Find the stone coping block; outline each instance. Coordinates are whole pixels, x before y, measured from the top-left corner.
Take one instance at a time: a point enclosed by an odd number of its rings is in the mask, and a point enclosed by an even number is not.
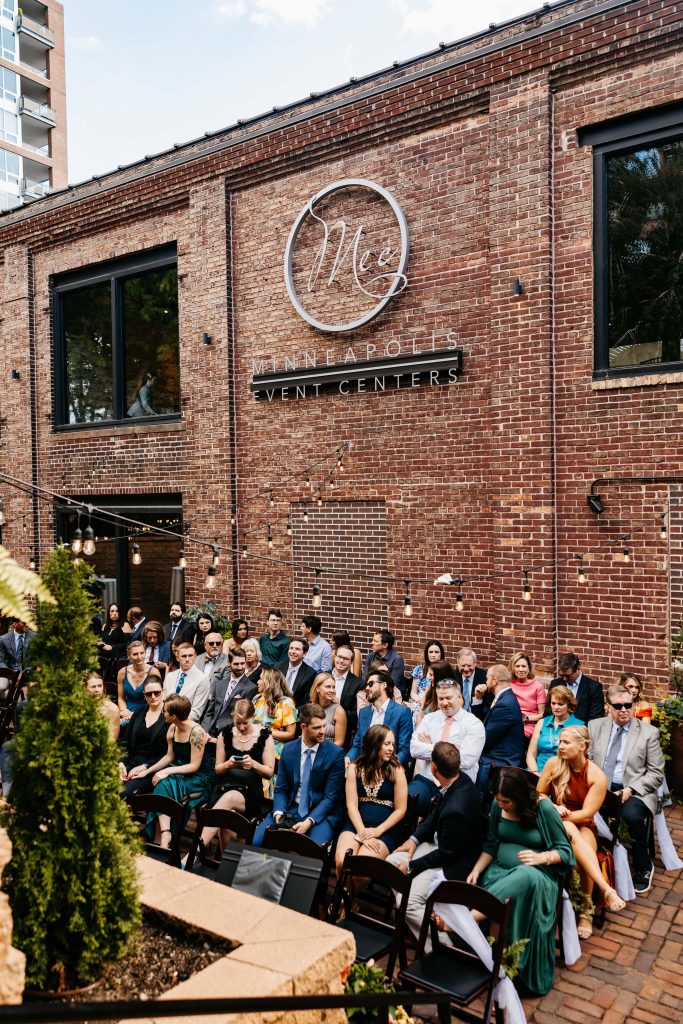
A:
[[[238,891],[213,881],[140,856],[138,860],[142,907],[168,918],[178,928],[185,926],[217,937],[234,945],[230,953],[162,995],[161,999],[197,999],[254,996],[297,995],[342,993],[340,973],[354,962],[355,942],[351,934],[342,929]],[[233,1024],[274,1024],[285,1019],[286,1014],[258,1013],[207,1017],[173,1018],[181,1024]],[[297,1011],[297,1024],[341,1024],[347,1020],[344,1011]]]

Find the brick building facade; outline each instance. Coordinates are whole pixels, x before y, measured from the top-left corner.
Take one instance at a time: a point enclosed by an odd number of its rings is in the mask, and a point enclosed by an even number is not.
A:
[[[594,216],[596,125],[628,140],[630,118],[660,115],[674,125],[683,96],[683,3],[672,0],[570,0],[400,66],[66,190],[0,218],[0,380],[0,463],[5,474],[99,505],[126,501],[132,509],[179,508],[192,536],[218,538],[223,549],[214,599],[225,612],[240,612],[259,627],[268,604],[281,604],[290,629],[309,608],[313,571],[253,557],[320,566],[325,629],[347,627],[364,649],[375,626],[389,624],[408,663],[416,660],[427,637],[441,637],[449,652],[468,642],[486,663],[526,648],[541,674],[551,673],[559,650],[576,649],[590,672],[609,682],[628,666],[661,690],[669,675],[669,635],[683,614],[683,489],[674,482],[609,483],[599,488],[606,511],[598,517],[586,507],[594,478],[677,477],[683,452],[683,364],[658,363],[634,372],[594,364]],[[70,273],[174,246],[178,281],[179,401],[177,415],[128,422],[58,423],[56,418],[55,293]],[[290,228],[309,198],[341,178],[377,181],[397,199],[410,228],[409,284],[376,318],[349,334],[320,332],[297,315],[284,284],[283,259]],[[464,360],[457,383],[324,391],[304,398],[252,395],[254,370],[281,370],[308,351],[321,364],[361,358],[428,350],[456,343]],[[7,522],[2,540],[22,560],[53,545],[57,526],[52,504],[0,482]],[[319,507],[304,479],[306,468],[344,442],[352,445],[346,467]],[[404,579],[433,579],[445,571],[463,577],[464,611],[455,611],[455,589],[411,583],[414,615],[403,618]],[[202,599],[208,552],[189,544],[188,599]],[[577,553],[585,556],[588,581],[577,583]],[[672,501],[666,540],[660,536],[660,517]],[[167,602],[168,580],[147,581]],[[342,292],[327,300],[344,312]],[[533,593],[523,600],[524,569]],[[383,213],[371,203],[368,224]],[[249,558],[239,557],[246,530]]]

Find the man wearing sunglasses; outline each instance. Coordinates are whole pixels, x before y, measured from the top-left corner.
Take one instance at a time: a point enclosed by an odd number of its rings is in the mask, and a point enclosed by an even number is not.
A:
[[[606,773],[609,787],[622,797],[622,816],[632,839],[632,872],[634,888],[637,894],[647,893],[651,889],[654,866],[649,853],[648,838],[657,802],[657,790],[664,779],[664,758],[659,741],[659,731],[645,720],[634,718],[632,696],[623,686],[609,686],[607,697],[607,717],[594,719],[588,725],[591,743],[588,756]]]
[[[210,685],[215,675],[228,665],[228,656],[223,653],[223,637],[219,632],[215,631],[207,634],[204,643],[205,653],[197,657],[194,664],[202,672],[208,680]]]

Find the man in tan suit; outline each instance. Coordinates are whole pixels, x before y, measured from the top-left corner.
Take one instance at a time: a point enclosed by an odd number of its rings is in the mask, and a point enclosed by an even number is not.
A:
[[[646,721],[634,718],[632,696],[622,685],[609,686],[607,697],[607,717],[594,719],[588,723],[590,742],[589,757],[607,774],[608,786],[622,797],[622,818],[626,824],[632,839],[632,874],[635,892],[642,895],[651,889],[654,869],[648,847],[648,830],[656,810],[658,789],[664,779],[664,758],[659,741],[659,731]]]

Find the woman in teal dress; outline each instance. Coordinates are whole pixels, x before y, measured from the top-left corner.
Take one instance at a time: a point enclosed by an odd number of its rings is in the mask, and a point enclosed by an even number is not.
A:
[[[490,812],[488,835],[483,845],[483,851],[467,880],[470,884],[479,884],[501,900],[510,897],[511,903],[506,941],[506,945],[521,939],[530,939],[521,955],[519,977],[527,993],[543,996],[551,989],[555,966],[555,942],[554,927],[559,885],[566,870],[575,864],[572,848],[559,814],[549,800],[541,799],[518,770],[502,768],[494,779],[494,803]]]
[[[201,726],[189,719],[191,704],[189,699],[179,694],[173,694],[165,699],[164,715],[170,727],[167,734],[168,747],[167,752],[150,770],[155,794],[166,796],[178,801],[188,798],[188,809],[209,800],[215,780],[213,761],[207,750],[207,734]],[[158,841],[162,848],[169,848],[171,840],[171,822],[168,816],[161,814],[149,814],[147,821],[147,832],[152,841]]]

